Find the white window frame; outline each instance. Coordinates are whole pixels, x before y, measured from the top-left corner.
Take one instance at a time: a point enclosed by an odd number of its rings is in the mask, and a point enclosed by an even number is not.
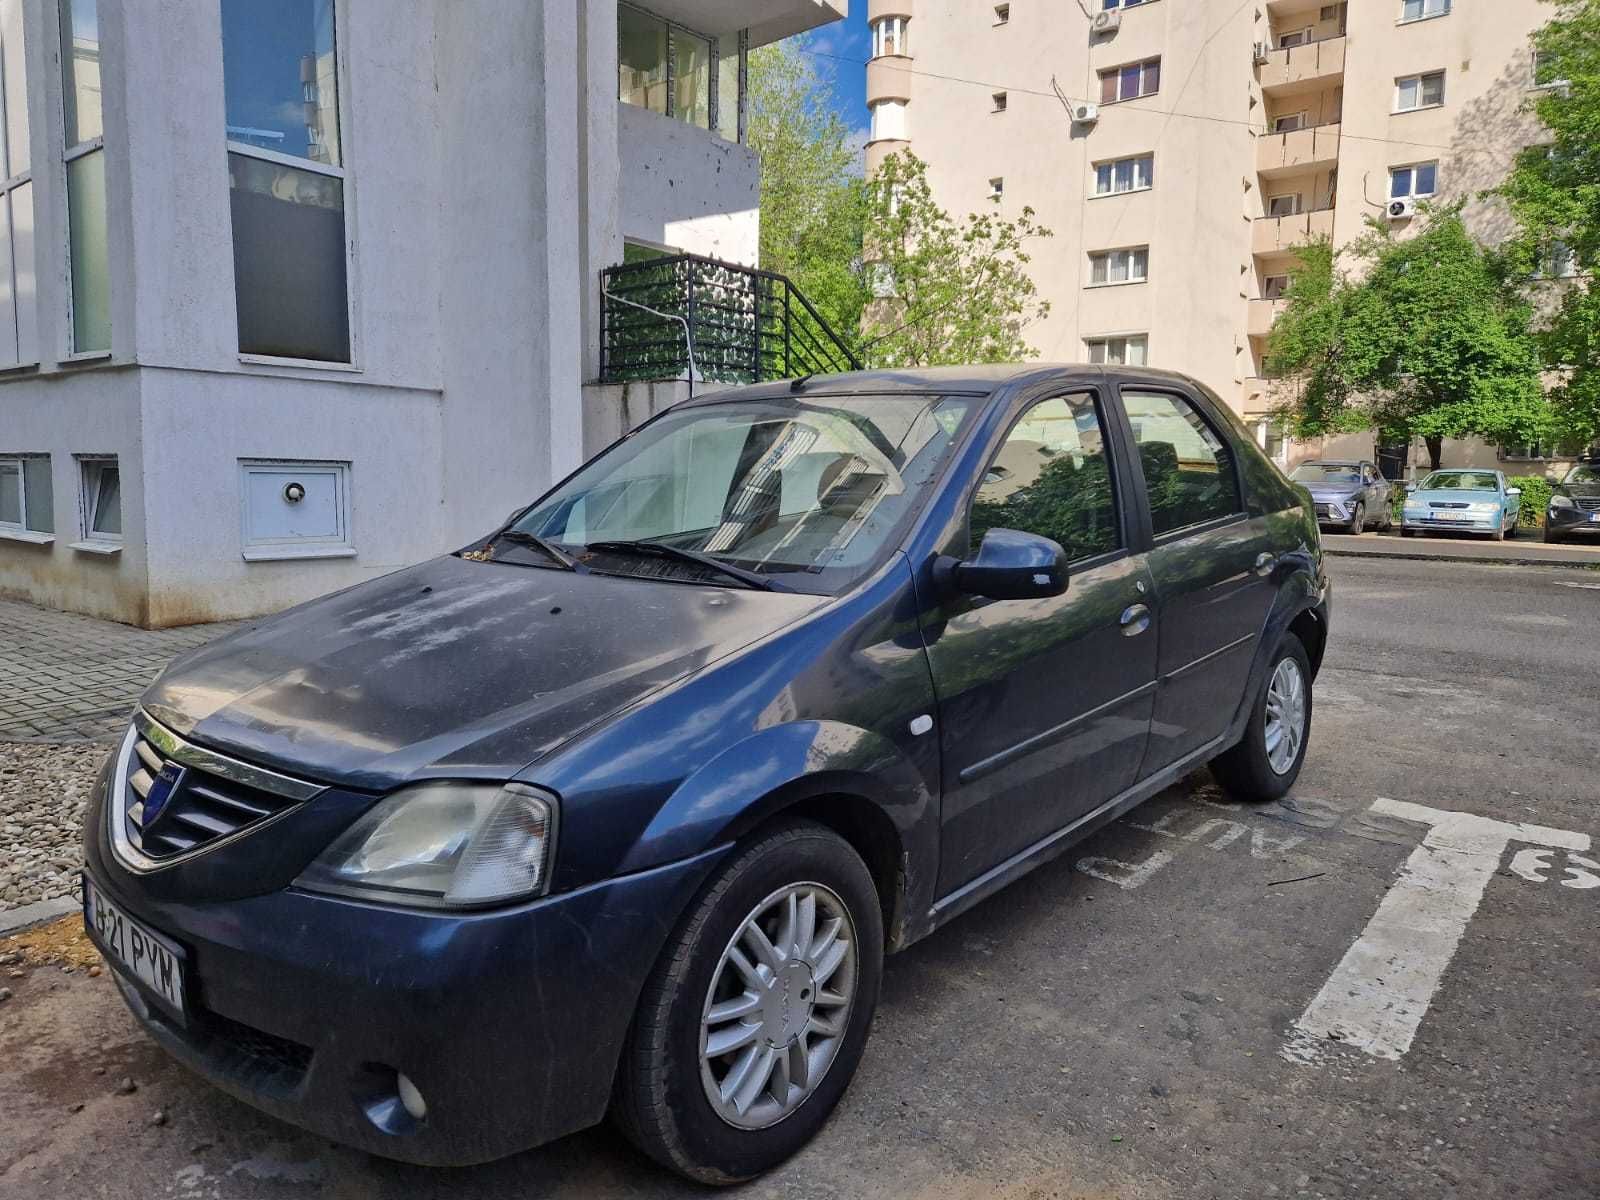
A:
[[[1154,0],[1101,0],[1100,11],[1108,11],[1119,8],[1123,9],[1142,6],[1154,2]]]
[[[1133,332],[1117,334],[1099,334],[1084,338],[1086,358],[1089,363],[1097,365],[1124,366],[1145,366],[1149,364],[1149,332]],[[1128,363],[1127,358],[1128,345],[1135,342],[1142,342],[1144,350],[1143,363]],[[1115,363],[1110,357],[1111,343],[1123,342],[1123,360]],[[1100,347],[1101,357],[1097,364],[1094,356],[1096,346]]]
[[[1541,52],[1535,47],[1531,52],[1530,62],[1531,80],[1530,86],[1532,90],[1543,91],[1567,88],[1571,87],[1569,79],[1560,78],[1541,83],[1538,77]]]
[[[13,467],[17,472],[19,495],[19,522],[0,521],[0,539],[24,542],[40,545],[51,545],[55,540],[53,511],[49,514],[51,529],[47,531],[34,530],[30,526],[26,463],[41,460],[49,463],[49,456],[41,454],[11,454],[0,456],[0,467]]]
[[[1004,91],[1000,91],[992,94],[992,111],[996,113],[1003,113],[1007,111],[1008,107],[1008,93]]]
[[[1406,17],[1406,7],[1408,0],[1400,0],[1400,15],[1396,22],[1397,25],[1409,25],[1450,15],[1453,5],[1453,0],[1420,0],[1422,8],[1418,16]],[[1430,5],[1434,6],[1433,11],[1429,11]]]
[[[1579,274],[1576,252],[1571,246],[1558,240],[1541,251],[1531,278],[1538,280],[1562,280],[1576,278]]]
[[[888,16],[873,20],[871,27],[872,49],[872,58],[893,57],[908,57],[907,29],[909,18],[902,16]],[[883,48],[891,42],[891,33],[894,49],[890,51]]]
[[[236,356],[242,364],[269,367],[292,367],[318,371],[358,373],[364,370],[359,298],[360,292],[357,207],[352,165],[355,139],[352,135],[347,27],[346,0],[333,0],[333,28],[341,166],[336,166],[293,155],[284,154],[226,138],[226,153],[235,153],[272,163],[340,179],[343,204],[346,269],[346,304],[351,360],[345,362],[256,354],[240,350]],[[230,248],[233,231],[230,213]],[[226,133],[226,112],[222,119]]]
[[[1311,44],[1315,41],[1315,26],[1308,26],[1301,29],[1287,30],[1279,34],[1276,49],[1282,50],[1295,48]]]
[[[1004,194],[1004,177],[994,177],[989,180],[989,189],[987,197],[990,201],[999,203],[1003,198]]]
[[[1011,12],[1011,6],[1008,2],[994,5],[994,26],[999,27],[1009,24]]]
[[[124,494],[120,477],[120,459],[117,455],[95,454],[80,454],[74,456],[78,472],[78,492],[80,540],[71,544],[73,549],[98,554],[119,554],[124,542],[124,534],[97,532],[94,527],[99,515],[98,511],[100,474],[102,468],[109,466],[117,468],[119,476],[119,519],[126,529],[126,509],[122,502]]]
[[[1096,74],[1103,98],[1105,81],[1109,76],[1114,82],[1115,95],[1110,100],[1101,98],[1097,102],[1102,106],[1124,103],[1159,95],[1162,75],[1162,55],[1156,55],[1101,69]],[[1131,68],[1138,70],[1139,90],[1133,95],[1123,96],[1121,92],[1121,73]],[[1145,91],[1143,87],[1146,76],[1146,69],[1154,64],[1157,83],[1156,89]]]
[[[905,100],[889,98],[876,101],[869,106],[869,141],[904,141],[909,139],[909,129],[908,104]],[[893,113],[898,114],[891,120],[880,119],[880,111],[886,114]],[[893,131],[885,130],[884,126],[893,126]]]
[[[1274,135],[1301,131],[1309,128],[1309,110],[1300,110],[1296,112],[1280,114],[1273,118],[1271,131]],[[1295,125],[1286,128],[1282,127],[1282,122],[1289,120],[1297,121]]]
[[[239,459],[241,556],[246,561],[281,561],[322,558],[354,557],[357,553],[353,540],[351,510],[351,462],[337,460],[295,461],[263,459]],[[257,473],[279,474],[296,471],[308,475],[313,474],[331,476],[334,480],[338,528],[334,535],[318,538],[253,538],[250,532],[248,502],[248,484],[251,475]]]
[[[1426,160],[1417,163],[1399,164],[1389,168],[1389,187],[1386,202],[1394,200],[1409,198],[1419,200],[1431,199],[1438,194],[1438,186],[1439,164],[1437,160]],[[1426,167],[1432,167],[1434,171],[1434,188],[1427,192],[1416,192],[1417,170]],[[1393,192],[1395,174],[1401,171],[1411,171],[1411,180],[1407,192],[1398,195]]]
[[[1126,195],[1153,190],[1153,151],[1141,154],[1094,162],[1092,166],[1094,172],[1092,198]],[[1133,163],[1134,186],[1123,189],[1116,188],[1116,167],[1123,163]],[[1099,172],[1102,167],[1110,167],[1112,186],[1104,191],[1099,190]],[[1144,177],[1146,181],[1142,184],[1138,183],[1140,162],[1144,164]]]
[[[1445,83],[1446,70],[1438,69],[1395,78],[1393,106],[1393,113],[1397,114],[1429,110],[1445,106]],[[1428,103],[1423,101],[1425,81],[1437,76],[1440,83],[1438,102]],[[1402,90],[1407,83],[1415,83],[1417,104],[1409,107],[1402,107]]]
[[[1084,287],[1095,289],[1148,283],[1149,277],[1149,245],[1137,245],[1090,252],[1088,256],[1089,264],[1089,280]],[[1126,277],[1119,280],[1111,278],[1113,256],[1123,255],[1126,260]],[[1097,259],[1105,262],[1106,279],[1098,282],[1094,278]],[[1136,255],[1143,255],[1143,273],[1135,276],[1133,272]]]
[[[1261,287],[1261,298],[1265,300],[1275,300],[1283,298],[1289,286],[1290,274],[1278,272],[1262,276]],[[1271,295],[1273,280],[1281,280],[1282,282],[1277,295]]]
[[[73,297],[74,265],[72,261],[70,238],[71,218],[71,197],[68,179],[70,165],[76,161],[104,151],[105,141],[103,133],[92,138],[72,145],[62,145],[62,172],[59,178],[61,202],[66,214],[66,229],[69,235],[63,241],[66,272],[64,295],[66,318],[61,337],[65,351],[61,361],[74,363],[108,359],[112,354],[112,346],[82,350],[76,344],[76,313]],[[53,27],[54,47],[58,55],[55,84],[60,91],[62,121],[60,131],[63,140],[66,135],[65,118],[67,101],[64,65],[73,48],[63,39],[60,19],[61,5],[50,6],[55,19],[46,23]],[[101,116],[103,126],[106,110],[104,92],[102,87]],[[107,270],[112,270],[109,260]],[[107,221],[111,218],[108,208]]]
[[[1274,220],[1303,214],[1303,193],[1297,192],[1275,193],[1266,197],[1265,208],[1265,215]],[[1273,204],[1279,200],[1289,200],[1293,203],[1291,211],[1286,213],[1273,213]]]

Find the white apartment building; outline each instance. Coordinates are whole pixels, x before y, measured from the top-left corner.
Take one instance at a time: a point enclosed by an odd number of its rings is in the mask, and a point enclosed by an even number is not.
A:
[[[462,545],[565,474],[610,431],[616,390],[598,387],[602,272],[631,254],[678,250],[754,265],[758,241],[758,163],[742,142],[747,49],[843,17],[848,0],[60,0],[0,1],[0,595],[150,626],[261,614]]]
[[[1267,417],[1274,403],[1264,347],[1297,245],[1322,236],[1341,246],[1360,234],[1369,215],[1409,226],[1418,200],[1469,198],[1468,223],[1490,239],[1510,228],[1504,211],[1475,197],[1501,180],[1519,149],[1539,141],[1538,123],[1522,109],[1536,82],[1530,35],[1551,13],[1539,0],[1252,0],[868,0],[874,55],[866,70],[872,119],[867,169],[907,146],[927,163],[935,196],[953,212],[1030,207],[1055,236],[1032,247],[1034,279],[1052,312],[1028,334],[1040,358],[1143,363],[1189,372],[1232,401],[1281,463],[1315,453],[1368,457],[1374,449],[1370,434],[1338,439],[1325,446],[1287,447]],[[1547,448],[1446,443],[1446,463],[1506,464],[1514,473],[1541,470]]]

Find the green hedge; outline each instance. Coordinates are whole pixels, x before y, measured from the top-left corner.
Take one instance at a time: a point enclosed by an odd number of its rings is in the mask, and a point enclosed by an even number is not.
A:
[[[1552,491],[1552,482],[1542,475],[1530,476],[1508,476],[1508,485],[1521,488],[1519,526],[1529,528],[1542,527]]]

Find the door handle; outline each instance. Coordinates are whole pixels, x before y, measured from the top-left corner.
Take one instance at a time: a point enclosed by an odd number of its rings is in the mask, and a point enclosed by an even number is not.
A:
[[[1125,609],[1122,613],[1120,619],[1121,630],[1123,635],[1129,637],[1136,636],[1144,632],[1149,628],[1151,617],[1149,608],[1143,604],[1135,604]]]
[[[1270,576],[1277,562],[1276,556],[1266,551],[1256,556],[1254,569],[1257,575],[1263,577]]]

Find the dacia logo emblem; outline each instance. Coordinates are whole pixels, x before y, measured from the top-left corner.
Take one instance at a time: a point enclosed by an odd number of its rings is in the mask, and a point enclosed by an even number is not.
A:
[[[144,798],[141,824],[144,829],[149,829],[161,816],[181,782],[185,770],[174,762],[166,762],[155,776],[148,795]]]

